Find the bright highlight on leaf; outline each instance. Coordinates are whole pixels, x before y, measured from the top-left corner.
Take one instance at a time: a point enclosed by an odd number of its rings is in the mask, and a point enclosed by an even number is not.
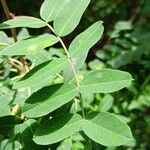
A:
[[[83,92],[87,92],[87,91],[91,93],[111,93],[119,90],[129,85],[133,79],[132,78],[130,74],[126,72],[112,69],[103,69],[105,70],[93,71],[86,76],[81,82],[81,84],[80,91]]]
[[[34,37],[20,41],[16,42],[16,43],[9,46],[0,51],[0,55],[7,55],[11,56],[16,55],[33,55],[39,52],[45,48],[53,45],[58,42],[58,39],[53,35],[48,34],[44,34],[36,37]]]
[[[10,46],[6,43],[0,42],[0,50],[4,49],[5,47]]]

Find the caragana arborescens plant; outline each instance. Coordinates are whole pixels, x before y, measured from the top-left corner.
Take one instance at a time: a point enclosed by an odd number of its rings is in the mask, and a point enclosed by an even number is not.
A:
[[[128,125],[113,113],[88,111],[84,106],[84,102],[83,95],[99,93],[110,93],[115,92],[127,86],[131,83],[132,79],[131,75],[127,72],[111,69],[106,69],[91,71],[80,78],[80,70],[86,59],[89,49],[100,40],[104,30],[104,28],[101,21],[96,22],[83,32],[76,37],[67,48],[62,39],[73,31],[79,23],[83,14],[91,0],[45,0],[41,7],[40,14],[41,18],[37,18],[29,16],[16,16],[11,19],[0,24],[0,29],[11,29],[24,27],[27,28],[38,28],[47,27],[51,34],[47,33],[42,35],[30,36],[17,41],[13,44],[2,42],[0,42],[0,57],[3,62],[11,64],[12,67],[16,68],[20,75],[15,78],[11,83],[12,90],[9,91],[9,93],[1,95],[0,106],[0,130],[5,132],[0,133],[1,143],[1,148],[4,149],[8,147],[15,147],[18,149],[49,149],[52,144],[64,141],[68,138],[78,134],[82,136],[87,146],[86,149],[92,149],[92,144],[93,142],[110,147],[123,145],[127,145],[133,141],[132,134]],[[60,43],[64,51],[63,55],[59,57],[52,57],[38,64],[34,64],[27,61],[29,57],[40,57],[44,51],[46,52],[45,48],[48,48],[57,43]],[[74,103],[79,111],[70,111]],[[18,94],[23,95],[26,93],[26,98],[18,97]],[[80,105],[78,107],[78,101]]]

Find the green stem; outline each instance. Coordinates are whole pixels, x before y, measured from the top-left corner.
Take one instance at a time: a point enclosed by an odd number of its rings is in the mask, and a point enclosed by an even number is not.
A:
[[[70,54],[67,49],[62,39],[58,36],[57,37],[57,38],[61,44],[64,49],[67,56],[68,60],[73,72],[76,83],[77,88],[81,87],[80,86],[80,85],[77,73],[75,65],[72,59]],[[47,23],[47,27],[55,34],[54,29],[48,24]]]
[[[9,10],[8,6],[6,2],[6,0],[1,0],[2,6],[4,10],[6,16],[9,21],[10,18],[11,20],[13,15],[9,15],[11,14]],[[12,35],[14,39],[14,42],[17,42],[16,30],[17,29],[13,28],[11,30]]]
[[[87,146],[86,144],[86,149],[88,150],[92,150],[92,148],[91,139],[82,131],[80,132],[81,136],[85,139]]]
[[[79,91],[80,104],[81,109],[83,118],[85,119],[85,117],[84,107],[83,102],[82,95]]]
[[[77,73],[75,65],[70,54],[63,41],[58,35],[57,37],[58,39],[64,49],[67,56],[68,60],[73,72],[76,84],[77,88],[78,89],[79,89],[80,85]],[[79,91],[80,104],[82,113],[82,117],[85,118],[85,114],[84,109],[82,96],[80,92]],[[53,28],[54,27],[51,27],[47,22],[47,26],[55,35],[55,32]]]

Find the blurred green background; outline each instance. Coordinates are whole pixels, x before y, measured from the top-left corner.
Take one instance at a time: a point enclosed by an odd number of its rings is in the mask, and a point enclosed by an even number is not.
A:
[[[123,70],[131,73],[134,79],[133,84],[126,89],[113,94],[112,95],[114,100],[113,102],[109,99],[110,108],[105,108],[110,112],[114,112],[122,115],[126,120],[129,124],[132,130],[133,134],[135,138],[135,144],[129,147],[107,148],[107,149],[125,149],[146,150],[150,150],[150,0],[92,0],[90,5],[84,14],[80,23],[73,33],[63,39],[66,45],[68,46],[75,36],[79,34],[96,21],[103,20],[104,24],[105,30],[103,37],[90,51],[86,63],[86,70],[92,69],[113,68]],[[39,10],[43,0],[8,0],[8,4],[11,12],[17,16],[20,15],[27,15],[32,16],[39,17]],[[29,33],[34,35],[36,34],[40,34],[44,32],[48,32],[46,28],[41,29],[33,29],[29,29]],[[96,110],[99,105],[97,101],[105,95],[96,95],[96,101],[92,102],[92,107]],[[0,4],[0,22],[4,22],[6,19],[2,8]],[[7,34],[11,36],[10,31],[7,31]],[[60,47],[60,45],[56,45],[56,48]],[[101,149],[106,149],[102,146]]]

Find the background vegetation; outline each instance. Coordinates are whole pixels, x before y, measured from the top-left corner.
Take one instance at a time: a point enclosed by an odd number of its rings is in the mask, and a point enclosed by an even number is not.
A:
[[[92,0],[90,5],[84,14],[83,18],[79,25],[74,32],[70,34],[67,38],[64,37],[65,44],[69,45],[74,37],[83,31],[93,23],[99,20],[103,20],[104,24],[105,30],[103,37],[90,51],[83,71],[88,70],[96,69],[97,70],[104,68],[114,68],[122,70],[131,73],[134,79],[133,84],[128,87],[128,88],[112,94],[96,94],[94,98],[89,97],[87,103],[92,110],[102,110],[116,113],[121,117],[128,123],[131,128],[135,141],[134,145],[127,146],[114,148],[108,148],[100,146],[99,145],[99,149],[116,149],[120,150],[125,149],[146,150],[150,149],[150,0],[113,0],[109,1],[103,0]],[[8,0],[8,4],[11,11],[13,13],[16,15],[29,15],[37,17],[39,16],[39,10],[43,0],[37,0],[39,1],[31,0]],[[10,71],[10,65],[1,62],[0,69],[0,95],[8,93],[10,89],[10,84],[9,80],[16,75],[15,73]],[[27,36],[28,38],[28,33],[32,35],[48,32],[46,28],[41,29],[43,30],[34,29],[24,30],[16,30],[21,36]],[[59,49],[60,45],[56,44],[54,48],[49,51],[49,57],[61,55],[60,51],[56,51],[56,49]],[[83,143],[79,140],[75,140],[74,145],[74,150],[83,149]],[[0,6],[0,23],[7,19],[6,18],[3,11],[2,6]],[[40,63],[47,57],[43,55],[39,60],[34,60]],[[4,37],[2,32],[0,30],[0,39]],[[8,29],[6,32],[8,36],[11,36],[10,32]],[[34,58],[28,58],[31,60]],[[1,129],[0,132],[4,132]]]

